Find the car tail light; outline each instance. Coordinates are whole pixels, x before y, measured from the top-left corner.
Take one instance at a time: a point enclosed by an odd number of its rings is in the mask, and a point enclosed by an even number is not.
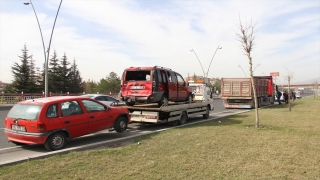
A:
[[[45,132],[46,131],[46,127],[45,124],[41,123],[38,123],[37,126],[38,131],[41,132]]]

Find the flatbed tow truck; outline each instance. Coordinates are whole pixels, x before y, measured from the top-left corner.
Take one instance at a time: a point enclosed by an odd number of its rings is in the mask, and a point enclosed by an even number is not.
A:
[[[194,89],[194,96],[192,102],[169,102],[167,106],[162,106],[160,107],[156,104],[139,104],[132,106],[127,106],[114,104],[114,106],[121,106],[126,108],[130,111],[131,117],[131,123],[137,122],[140,123],[155,123],[153,124],[162,123],[166,123],[173,126],[178,125],[182,125],[186,123],[187,119],[197,116],[202,115],[204,119],[209,118],[210,111],[214,110],[213,103],[212,95],[212,91],[210,87],[205,83],[199,83],[193,82],[189,84]]]

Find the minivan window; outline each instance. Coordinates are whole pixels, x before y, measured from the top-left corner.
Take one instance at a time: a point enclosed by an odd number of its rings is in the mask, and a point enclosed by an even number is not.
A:
[[[137,71],[126,71],[125,81],[145,81],[150,80],[150,70],[141,70]]]
[[[179,85],[184,86],[185,84],[184,85],[185,82],[183,78],[180,74],[177,74],[177,77]]]
[[[7,116],[7,117],[12,118],[19,118],[29,120],[37,120],[39,115],[40,110],[42,107],[41,105],[37,105],[21,104],[16,104],[16,105],[12,107]]]
[[[177,81],[175,73],[172,71],[168,71],[168,73],[170,73],[171,82],[172,82],[176,83]]]

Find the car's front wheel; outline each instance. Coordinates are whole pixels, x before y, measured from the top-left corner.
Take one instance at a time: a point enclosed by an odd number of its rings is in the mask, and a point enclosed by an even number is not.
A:
[[[56,150],[60,150],[60,149],[64,148],[67,142],[67,139],[65,133],[61,132],[57,132],[53,134],[49,136],[49,137],[45,143],[44,145],[46,149],[52,151]]]
[[[119,133],[124,132],[127,128],[128,122],[126,118],[124,117],[119,117],[116,121],[114,125],[114,130]]]

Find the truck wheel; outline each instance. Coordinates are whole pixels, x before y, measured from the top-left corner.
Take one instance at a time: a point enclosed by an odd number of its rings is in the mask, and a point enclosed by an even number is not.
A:
[[[49,137],[46,141],[44,145],[46,149],[51,151],[58,150],[64,148],[65,144],[66,146],[67,140],[65,133],[61,132],[57,132],[53,134],[49,136]]]
[[[186,123],[187,117],[186,112],[182,112],[180,119],[178,122],[179,125],[182,125]]]
[[[209,117],[210,110],[208,106],[206,108],[206,114],[203,114],[203,119],[208,119]]]
[[[192,103],[193,98],[191,93],[190,95],[189,93],[187,100],[187,102]]]
[[[168,99],[166,95],[164,94],[163,94],[160,100],[159,102],[158,100],[158,106],[161,107],[162,105],[167,106],[168,106]]]
[[[127,120],[125,117],[119,117],[116,121],[114,125],[114,130],[119,133],[124,132],[127,128],[128,121]]]

